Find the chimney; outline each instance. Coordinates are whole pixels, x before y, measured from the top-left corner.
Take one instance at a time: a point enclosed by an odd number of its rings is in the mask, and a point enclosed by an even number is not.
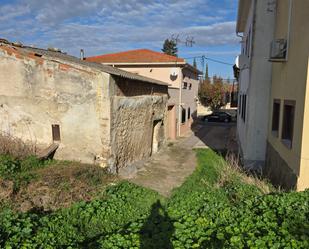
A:
[[[80,59],[83,60],[84,60],[84,50],[82,48],[80,51]]]

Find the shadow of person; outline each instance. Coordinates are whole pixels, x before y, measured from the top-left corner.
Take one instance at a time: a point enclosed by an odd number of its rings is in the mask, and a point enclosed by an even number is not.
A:
[[[152,205],[151,213],[146,221],[143,226],[140,232],[140,249],[172,249],[173,247],[171,242],[171,238],[174,232],[174,228],[172,222],[164,208],[162,206],[159,200]]]

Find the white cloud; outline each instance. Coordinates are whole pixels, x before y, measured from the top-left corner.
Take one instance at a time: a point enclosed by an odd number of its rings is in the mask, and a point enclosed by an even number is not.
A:
[[[6,20],[0,23],[0,35],[13,40],[23,40],[41,47],[53,46],[62,48],[70,53],[77,54],[80,48],[84,48],[89,55],[122,50],[139,47],[160,48],[163,40],[174,34],[179,34],[183,40],[188,36],[193,36],[197,46],[206,46],[233,44],[237,43],[235,32],[235,22],[226,22],[224,14],[232,10],[228,7],[213,9],[214,1],[206,0],[171,0],[159,1],[137,0],[94,0],[90,1],[78,0],[20,0],[19,2],[0,7],[0,20]],[[228,3],[235,3],[237,0],[223,0]]]

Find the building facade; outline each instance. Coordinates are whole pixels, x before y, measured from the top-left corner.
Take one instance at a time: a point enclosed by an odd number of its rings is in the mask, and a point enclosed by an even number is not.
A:
[[[144,159],[156,152],[165,141],[167,130],[167,113],[168,87],[166,83],[134,74],[112,67],[84,61],[57,51],[52,51],[17,45],[1,40],[0,51],[0,132],[6,133],[42,148],[54,143],[60,144],[54,156],[58,159],[80,161],[84,163],[97,163],[115,173],[138,160]]]
[[[240,71],[239,76],[239,90],[237,124],[237,130],[239,145],[244,165],[247,169],[251,169],[261,171],[265,163],[266,147],[266,143],[268,127],[270,88],[271,84],[271,62],[268,61],[269,55],[269,45],[273,38],[275,16],[273,11],[269,10],[269,0],[240,0],[239,4],[236,33],[241,37],[241,54],[238,58],[238,66]]]
[[[276,2],[276,17],[274,39],[274,43],[270,59],[272,62],[272,80],[270,102],[270,108],[267,145],[267,158],[266,171],[275,184],[290,188],[295,188],[299,190],[303,190],[309,187],[309,66],[308,62],[309,56],[309,1],[289,0],[280,0]],[[281,48],[276,49],[276,44],[283,44]]]
[[[261,162],[263,173],[270,178],[275,185],[288,189],[304,190],[309,187],[309,126],[308,105],[309,101],[308,88],[309,78],[308,74],[309,44],[309,1],[287,0],[268,1],[260,0],[244,1],[240,0],[237,24],[237,32],[243,33],[242,53],[239,57],[240,104],[238,122],[238,133],[240,146],[243,153],[245,165],[252,160],[257,160]]]
[[[186,63],[184,59],[149,50],[145,49],[137,49],[139,50],[134,50],[122,52],[91,57],[86,58],[87,61],[95,62],[113,66],[132,73],[144,76],[165,82],[169,84],[168,119],[168,137],[175,140],[177,136],[184,136],[189,132],[194,119],[197,114],[197,102],[199,78],[199,71],[187,63]]]

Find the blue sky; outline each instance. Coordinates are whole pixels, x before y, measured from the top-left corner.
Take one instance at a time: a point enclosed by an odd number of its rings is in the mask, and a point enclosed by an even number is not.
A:
[[[57,47],[70,54],[78,56],[81,48],[85,49],[85,55],[89,56],[140,48],[146,48],[160,51],[165,38],[169,38],[174,34],[179,35],[180,40],[186,40],[187,36],[194,37],[195,43],[191,48],[179,43],[179,56],[185,58],[205,55],[207,57],[232,63],[239,52],[239,39],[235,34],[235,24],[237,9],[237,0],[108,0],[0,0],[0,37],[15,41],[20,41],[25,44],[44,48],[51,47]],[[233,77],[232,67],[208,61],[210,75],[220,75],[224,78]],[[202,66],[201,60],[197,59],[198,66]],[[187,60],[192,64],[192,58]]]

